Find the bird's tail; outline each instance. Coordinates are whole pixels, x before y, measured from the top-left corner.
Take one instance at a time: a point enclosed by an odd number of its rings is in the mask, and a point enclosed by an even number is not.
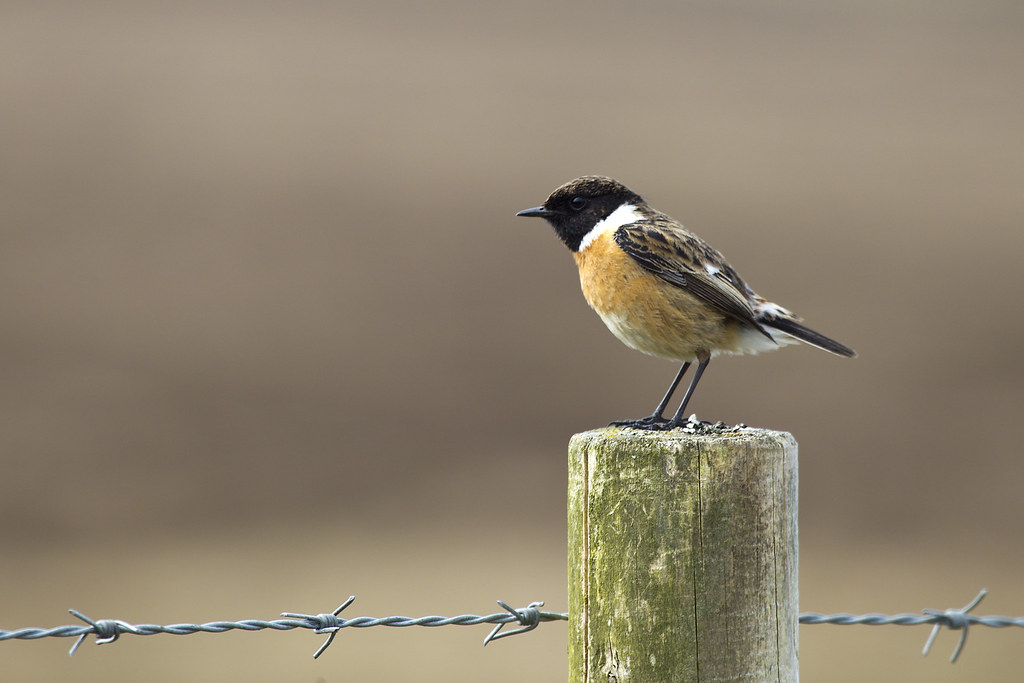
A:
[[[855,351],[841,343],[811,329],[792,319],[779,316],[765,316],[758,319],[760,324],[772,330],[776,330],[816,347],[837,355],[851,358],[857,356]]]

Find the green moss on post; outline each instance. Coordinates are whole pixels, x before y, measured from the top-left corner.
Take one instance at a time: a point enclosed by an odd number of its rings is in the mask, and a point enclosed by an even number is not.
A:
[[[796,681],[798,677],[797,634],[797,444],[789,433],[746,428],[707,435],[608,429],[574,435],[569,447],[569,683],[665,683],[673,681]]]

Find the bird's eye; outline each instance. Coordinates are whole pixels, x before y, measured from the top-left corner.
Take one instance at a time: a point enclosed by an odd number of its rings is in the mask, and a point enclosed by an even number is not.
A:
[[[571,207],[575,210],[582,210],[586,206],[587,202],[585,198],[577,196],[572,199],[570,203]]]

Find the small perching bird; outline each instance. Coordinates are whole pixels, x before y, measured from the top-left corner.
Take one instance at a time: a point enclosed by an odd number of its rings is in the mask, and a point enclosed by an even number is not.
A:
[[[654,209],[637,194],[615,180],[601,176],[583,176],[557,188],[541,206],[520,211],[517,216],[545,218],[575,257],[585,298],[616,337],[634,350],[684,363],[653,414],[643,419],[616,421],[612,425],[649,429],[668,429],[683,425],[685,409],[711,358],[719,354],[757,353],[800,341],[841,356],[855,357],[854,350],[803,325],[802,320],[786,309],[757,295],[715,249],[674,219]],[[662,415],[683,376],[695,360],[699,364],[680,405],[671,420]]]

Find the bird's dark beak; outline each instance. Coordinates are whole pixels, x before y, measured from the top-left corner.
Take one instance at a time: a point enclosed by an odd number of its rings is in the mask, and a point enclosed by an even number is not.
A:
[[[529,217],[536,217],[549,218],[560,214],[560,212],[549,210],[542,206],[531,208],[517,212],[516,216]]]

